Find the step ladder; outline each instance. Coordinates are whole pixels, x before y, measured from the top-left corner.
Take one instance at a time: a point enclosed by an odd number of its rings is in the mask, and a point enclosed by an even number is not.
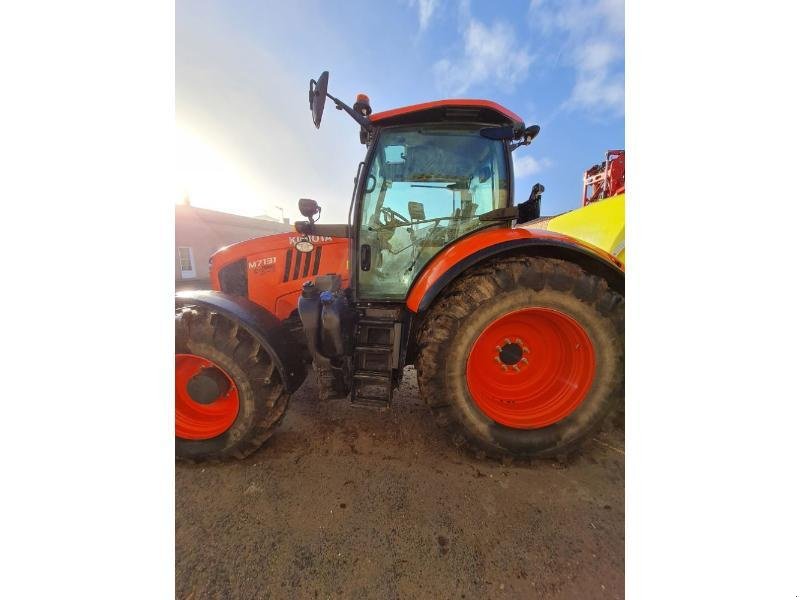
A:
[[[366,309],[360,317],[356,327],[353,380],[351,391],[351,403],[356,406],[383,409],[388,408],[392,399],[393,389],[392,373],[398,364],[401,326],[397,319],[397,312],[389,309]]]

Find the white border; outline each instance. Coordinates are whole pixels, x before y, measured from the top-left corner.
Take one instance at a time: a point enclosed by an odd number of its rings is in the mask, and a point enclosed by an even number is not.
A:
[[[3,510],[0,597],[33,597],[144,598],[174,597],[174,483],[172,387],[172,293],[174,282],[174,13],[172,4],[153,0],[138,3],[52,2],[4,4],[0,18],[0,55],[3,77],[0,140],[2,279],[2,401]]]
[[[799,396],[794,378],[800,369],[797,227],[800,220],[797,186],[800,95],[798,91],[798,11],[794,2],[628,2],[626,29],[627,228],[626,351],[626,584],[629,598],[797,598],[800,594],[798,459]]]
[[[3,276],[3,455],[2,597],[58,596],[154,598],[174,596],[174,485],[171,352],[174,227],[174,14],[172,5],[153,0],[134,4],[98,2],[15,3],[0,14],[0,44],[4,89],[0,122]],[[797,223],[798,72],[797,10],[792,2],[650,2],[629,1],[627,20],[628,337],[627,344],[627,596],[631,598],[798,598],[798,568],[798,362]],[[126,275],[115,268],[121,254],[102,251],[112,245],[122,253]]]

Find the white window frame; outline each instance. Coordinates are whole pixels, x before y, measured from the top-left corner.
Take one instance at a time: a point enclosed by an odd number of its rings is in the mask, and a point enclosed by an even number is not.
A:
[[[196,278],[195,262],[194,259],[193,252],[191,247],[182,246],[177,248],[179,267],[181,275],[181,279],[191,279]],[[183,262],[181,256],[181,250],[187,250],[190,264],[190,269],[186,270],[184,269]]]

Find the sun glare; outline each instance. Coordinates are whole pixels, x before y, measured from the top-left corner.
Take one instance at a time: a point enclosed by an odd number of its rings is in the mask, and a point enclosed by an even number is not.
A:
[[[177,176],[176,203],[182,203],[188,200],[193,206],[226,212],[251,216],[278,213],[252,179],[217,147],[193,131],[179,126],[177,130]]]

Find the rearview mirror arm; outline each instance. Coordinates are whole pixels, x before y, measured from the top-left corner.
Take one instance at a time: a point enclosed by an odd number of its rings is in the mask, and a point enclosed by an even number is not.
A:
[[[345,112],[349,115],[358,123],[368,131],[373,131],[374,127],[368,118],[358,113],[337,98],[326,92],[326,96],[333,101],[337,109],[346,111]]]

